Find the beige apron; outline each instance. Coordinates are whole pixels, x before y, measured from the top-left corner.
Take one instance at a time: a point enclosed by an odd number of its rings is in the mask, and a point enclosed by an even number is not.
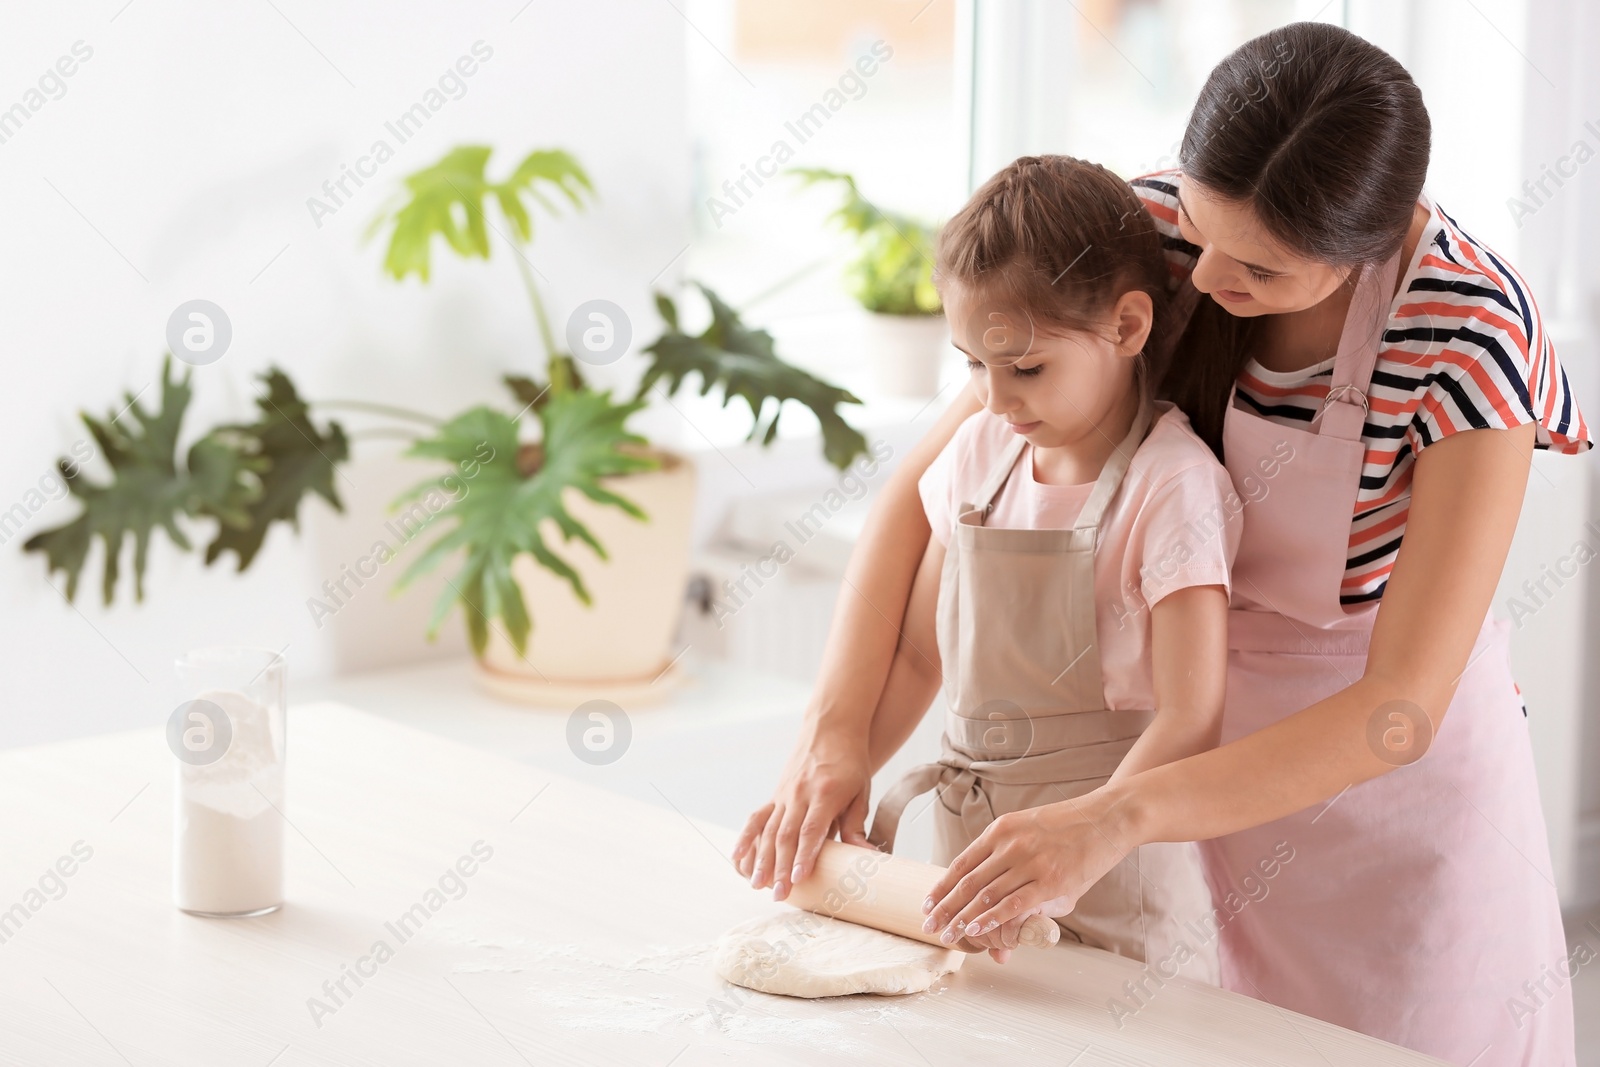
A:
[[[880,801],[869,839],[890,850],[901,815],[911,798],[936,789],[933,862],[948,865],[998,815],[1078,797],[1104,784],[1154,716],[1154,710],[1113,710],[1106,708],[1097,643],[1094,567],[1100,524],[1155,416],[1148,392],[1142,392],[1140,408],[1127,435],[1107,461],[1073,529],[1005,529],[982,525],[1018,460],[1033,462],[1020,435],[1008,446],[973,503],[962,503],[943,567],[936,614],[947,714],[940,761],[915,767]],[[1204,929],[1212,906],[1195,845],[1183,842],[1140,846],[1084,894],[1072,913],[1057,920],[1066,935],[1082,943],[1153,963],[1168,962],[1161,973],[1218,982],[1215,944],[1194,932]]]

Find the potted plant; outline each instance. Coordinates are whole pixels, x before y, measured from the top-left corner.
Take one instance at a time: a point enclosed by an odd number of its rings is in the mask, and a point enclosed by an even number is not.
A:
[[[523,251],[533,235],[533,207],[553,211],[558,196],[580,210],[593,193],[592,181],[571,156],[555,151],[533,151],[500,183],[484,177],[490,149],[464,146],[405,179],[406,196],[375,225],[392,229],[383,269],[397,281],[414,273],[426,282],[434,237],[462,256],[490,258],[488,208],[496,208],[528,296],[543,349],[545,377],[508,376],[505,381],[521,410],[514,415],[485,405],[465,411],[411,447],[409,455],[451,463],[444,474],[419,484],[397,504],[436,489],[487,440],[494,451],[466,492],[437,516],[453,526],[403,572],[401,586],[458,554],[463,564],[436,604],[430,634],[455,603],[461,606],[485,684],[503,694],[536,701],[565,702],[598,686],[636,702],[662,692],[671,663],[670,644],[688,581],[694,467],[685,458],[653,446],[625,425],[656,386],[669,397],[690,377],[699,377],[702,395],[720,386],[724,404],[741,397],[752,413],[751,439],[774,440],[780,407],[791,399],[808,407],[820,420],[824,457],[842,470],[865,448],[865,440],[836,410],[856,397],[778,359],[769,333],[744,325],[736,311],[702,285],[711,320],[698,334],[684,331],[673,299],[656,293],[664,333],[643,351],[650,360],[633,396],[622,400],[585,382],[581,359],[559,346],[541,292]],[[567,330],[567,339],[586,337],[581,321]]]
[[[513,411],[482,404],[445,419],[368,401],[307,403],[277,368],[265,372],[256,421],[214,427],[180,453],[183,417],[192,396],[189,371],[178,379],[166,357],[159,407],[147,412],[134,397],[106,420],[81,414],[109,469],[109,481],[97,482],[80,471],[80,457],[57,464],[81,510],[69,523],[32,535],[23,548],[45,555],[48,571],[63,571],[72,600],[95,538],[104,543],[103,600],[113,602],[124,544],[131,538],[135,597],[141,601],[150,535],[159,528],[181,549],[191,549],[184,522],[211,521],[217,530],[204,555],[208,565],[232,551],[242,572],[256,557],[273,523],[297,525],[300,500],[311,492],[341,511],[335,468],[349,458],[349,436],[337,422],[316,423],[313,408],[344,407],[419,421],[406,454],[445,467],[395,500],[396,510],[422,502],[425,525],[441,520],[446,528],[400,576],[397,589],[453,558],[461,561],[428,622],[430,638],[459,604],[484,683],[499,693],[531,701],[564,703],[599,690],[635,704],[663,692],[671,638],[687,582],[694,467],[685,458],[654,446],[626,426],[654,389],[669,397],[691,378],[749,406],[752,440],[773,441],[782,404],[797,401],[817,415],[825,460],[843,470],[867,446],[837,410],[857,398],[779,359],[768,332],[748,325],[714,291],[696,285],[709,310],[709,324],[697,333],[684,329],[671,296],[654,294],[664,331],[643,352],[649,359],[638,387],[625,399],[585,381],[578,359],[558,345],[547,309],[523,251],[533,238],[532,206],[554,212],[557,197],[581,210],[592,199],[593,183],[572,156],[560,151],[533,151],[501,182],[485,177],[490,148],[466,145],[406,178],[400,202],[375,218],[372,232],[390,229],[382,270],[394,279],[429,278],[434,237],[465,257],[489,258],[491,227],[511,242],[543,348],[543,377],[506,375]],[[493,206],[501,225],[493,227],[486,212]]]
[[[950,352],[948,330],[942,314],[942,304],[933,280],[934,254],[939,228],[908,216],[883,212],[863,196],[851,174],[820,168],[793,168],[789,172],[800,178],[805,186],[832,185],[839,187],[843,200],[830,216],[835,225],[855,238],[856,254],[846,268],[845,281],[849,292],[868,313],[865,334],[878,388],[892,395],[926,398],[937,394],[941,369]]]

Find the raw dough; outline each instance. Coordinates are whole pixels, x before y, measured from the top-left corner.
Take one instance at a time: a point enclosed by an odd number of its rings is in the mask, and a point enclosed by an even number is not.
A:
[[[718,944],[712,963],[719,976],[734,984],[770,993],[809,998],[861,993],[900,995],[926,991],[939,976],[958,970],[967,954],[957,949],[947,949],[837,919],[796,910],[744,922],[725,933]]]

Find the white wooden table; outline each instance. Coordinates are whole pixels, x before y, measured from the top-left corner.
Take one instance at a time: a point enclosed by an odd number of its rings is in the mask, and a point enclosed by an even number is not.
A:
[[[780,906],[747,888],[727,865],[733,832],[655,807],[329,702],[291,711],[288,792],[288,904],[277,914],[250,920],[206,920],[183,915],[170,904],[172,758],[154,729],[0,753],[0,996],[0,1063],[96,1065],[596,1064],[855,1063],[930,1065],[973,1063],[1391,1065],[1439,1062],[1221,990],[1171,982],[1119,1029],[1106,1004],[1140,970],[1136,963],[1081,947],[1017,953],[1005,967],[976,956],[923,996],[799,1001],[733,989],[708,970],[708,946],[732,923]],[[491,854],[466,877],[443,878],[476,849]],[[390,925],[419,904],[403,939]]]

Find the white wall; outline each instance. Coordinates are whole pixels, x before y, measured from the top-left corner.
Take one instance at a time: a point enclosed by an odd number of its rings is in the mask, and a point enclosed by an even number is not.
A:
[[[689,205],[684,100],[685,24],[670,4],[631,0],[316,5],[297,0],[241,5],[107,1],[91,5],[13,5],[0,35],[0,108],[8,107],[80,40],[93,54],[0,148],[0,195],[7,206],[0,269],[0,324],[8,343],[6,388],[0,391],[0,512],[12,506],[84,435],[76,410],[104,413],[157,376],[168,315],[179,302],[201,296],[222,305],[233,321],[233,346],[218,363],[197,369],[189,429],[247,415],[253,376],[275,362],[311,397],[379,399],[444,415],[484,399],[501,403],[500,373],[535,369],[536,342],[525,300],[503,245],[488,264],[439,257],[431,287],[380,280],[381,244],[360,245],[359,234],[401,177],[460,143],[494,144],[496,177],[533,147],[567,147],[592,173],[601,206],[580,218],[540,222],[533,255],[558,317],[586,298],[609,297],[630,312],[640,344],[655,336],[648,284],[687,243]],[[0,550],[1,745],[159,722],[170,706],[170,659],[182,649],[211,642],[287,646],[292,678],[437,654],[461,645],[456,617],[440,647],[425,645],[421,624],[436,584],[394,601],[373,584],[321,631],[313,625],[304,600],[378,536],[392,491],[425,475],[426,467],[394,460],[394,442],[363,440],[338,486],[349,512],[337,521],[320,501],[306,504],[301,537],[278,529],[244,577],[177,552],[157,533],[142,607],[132,606],[127,576],[112,609],[99,606],[97,552],[73,608],[44,579],[42,559],[19,549],[26,536],[73,516],[71,501],[49,501]],[[404,145],[383,129],[480,40],[494,53]],[[319,229],[305,202],[382,136],[396,156]]]

